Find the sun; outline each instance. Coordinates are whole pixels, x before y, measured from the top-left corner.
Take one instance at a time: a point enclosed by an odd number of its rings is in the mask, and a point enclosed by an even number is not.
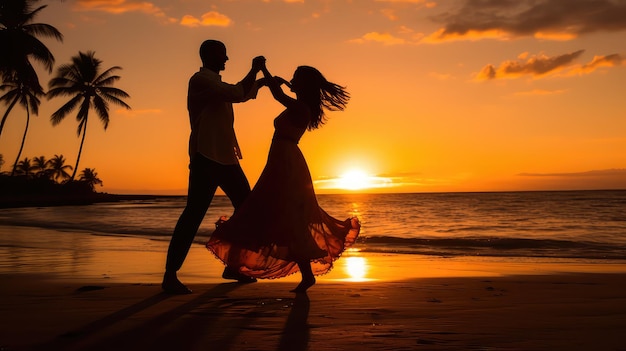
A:
[[[349,190],[359,190],[371,187],[370,180],[370,176],[362,170],[350,170],[340,176],[337,180],[337,184],[339,188]]]
[[[392,178],[379,176],[373,176],[360,168],[353,168],[346,171],[339,176],[317,180],[314,182],[319,189],[337,189],[345,191],[355,191],[376,189],[393,187],[394,186]]]

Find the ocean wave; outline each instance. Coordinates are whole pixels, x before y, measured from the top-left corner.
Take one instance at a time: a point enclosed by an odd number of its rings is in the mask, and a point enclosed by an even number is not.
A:
[[[338,217],[357,215],[361,221],[361,236],[354,247],[363,251],[400,253],[449,257],[468,256],[491,257],[525,257],[626,260],[626,234],[625,217],[626,191],[596,191],[592,192],[556,192],[416,194],[375,194],[319,195],[320,204],[328,213]],[[130,235],[168,241],[185,204],[185,197],[157,197],[149,200],[102,203],[86,206],[69,206],[3,209],[0,213],[0,225],[38,227],[67,232],[77,231],[105,235]],[[226,196],[216,196],[195,239],[195,243],[204,244],[215,228],[214,222],[222,215],[232,213],[232,206]]]
[[[388,252],[452,257],[457,256],[513,257],[575,258],[580,259],[597,259],[626,260],[626,247],[607,243],[545,239],[511,238],[485,237],[441,238],[402,238],[390,236],[370,236],[358,238],[357,244],[362,252]]]
[[[518,257],[551,258],[594,259],[609,260],[626,260],[626,247],[612,243],[550,239],[479,237],[433,238],[404,238],[392,236],[360,236],[354,246],[363,252],[394,253],[448,257],[476,256],[489,257]],[[159,240],[169,240],[171,232],[156,228],[116,225],[109,224],[105,226],[78,224],[70,222],[26,222],[17,220],[13,221],[5,219],[0,221],[0,225],[38,227],[66,232],[76,231],[102,235],[126,235],[149,238]],[[213,230],[213,226],[207,225],[199,229],[194,242],[198,244],[204,244],[210,237]]]
[[[21,219],[0,219],[0,225],[9,226],[28,227],[50,229],[66,232],[71,232],[71,231],[105,235],[127,235],[143,237],[149,237],[155,239],[161,238],[164,240],[169,239],[173,232],[174,224],[166,228],[158,226],[154,227],[148,226],[140,226],[136,224],[125,225],[123,222],[115,223],[110,222],[105,225],[98,223],[91,222],[87,223],[81,223],[60,220],[54,221],[41,221],[33,220],[25,221]],[[202,226],[198,231],[196,236],[203,240],[208,239],[215,227],[207,223]]]

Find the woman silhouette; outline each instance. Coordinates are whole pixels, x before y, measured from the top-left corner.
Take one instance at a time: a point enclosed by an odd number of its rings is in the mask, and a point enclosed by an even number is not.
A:
[[[298,146],[299,141],[305,131],[317,129],[326,122],[325,110],[343,110],[349,99],[349,95],[341,86],[327,81],[317,69],[307,66],[300,66],[296,70],[290,83],[279,77],[272,76],[264,64],[261,70],[274,98],[287,108],[274,120],[275,130],[266,165],[250,195],[228,220],[217,227],[206,247],[217,256],[223,263],[245,275],[257,278],[280,278],[300,271],[303,279],[292,292],[304,292],[315,283],[315,276],[327,273],[332,267],[333,263],[347,247],[354,243],[360,231],[360,222],[354,217],[342,221],[334,218],[319,207],[306,161]],[[286,95],[281,88],[283,84],[290,88],[297,98]]]

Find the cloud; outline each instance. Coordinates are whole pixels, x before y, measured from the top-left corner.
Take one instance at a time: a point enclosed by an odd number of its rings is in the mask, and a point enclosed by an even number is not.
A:
[[[465,0],[463,4],[455,11],[440,14],[432,19],[443,23],[443,27],[422,40],[431,43],[455,40],[473,40],[491,38],[504,40],[520,37],[532,37],[555,40],[570,40],[584,34],[602,31],[621,31],[626,30],[626,0],[541,0],[531,1],[509,0]]]
[[[190,15],[186,15],[181,19],[180,24],[184,26],[192,27],[207,26],[212,26],[227,27],[233,24],[231,19],[227,16],[218,12],[214,11],[210,11],[203,14],[200,19]]]
[[[225,27],[230,26],[233,22],[229,17],[216,11],[210,11],[203,14],[200,18],[190,15],[183,16],[180,20],[168,17],[162,9],[150,2],[130,0],[77,0],[75,10],[80,11],[95,11],[104,12],[112,14],[121,14],[131,12],[139,12],[161,18],[165,18],[169,23],[178,23],[184,26],[192,27],[209,26],[216,26]]]
[[[595,56],[590,63],[582,64],[576,64],[574,61],[582,55],[585,50],[579,50],[574,52],[555,56],[549,56],[542,54],[531,56],[527,53],[521,54],[517,60],[508,60],[503,62],[497,67],[491,64],[486,65],[476,76],[475,79],[480,81],[487,80],[513,78],[518,78],[524,76],[531,76],[535,78],[540,78],[549,74],[553,74],[561,72],[566,76],[589,74],[603,67],[614,67],[626,65],[626,58],[618,54],[614,54],[603,56]]]
[[[358,38],[350,40],[347,42],[361,44],[372,42],[387,45],[414,45],[419,44],[420,40],[424,37],[424,33],[417,33],[407,25],[399,25],[390,32],[383,32],[375,31],[369,32]],[[377,10],[381,15],[391,22],[398,22],[404,14],[403,12],[406,7],[401,4],[414,4],[409,7],[416,9],[426,8],[429,9],[437,6],[436,2],[425,0],[375,0],[375,2],[386,3],[390,4],[389,7],[383,8]]]
[[[570,65],[577,58],[581,56],[584,50],[579,50],[572,53],[564,54],[550,57],[542,54],[529,57],[527,53],[520,55],[517,60],[508,60],[503,62],[497,67],[490,64],[484,67],[476,77],[477,80],[487,80],[507,78],[515,78],[526,75],[537,76],[541,76],[561,70]]]
[[[535,90],[528,91],[518,92],[513,95],[518,96],[542,96],[553,95],[562,94],[566,92],[567,91],[562,89],[556,90],[555,90],[533,89]]]
[[[377,176],[366,176],[359,182],[351,182],[341,177],[336,177],[319,179],[314,181],[315,186],[320,189],[332,189],[355,190],[369,189],[390,188],[399,186],[398,184],[394,184],[393,180],[389,178]]]
[[[380,12],[388,19],[391,21],[396,21],[398,20],[398,16],[396,14],[395,10],[391,9],[382,9]]]
[[[166,17],[164,11],[157,6],[150,2],[139,1],[115,0],[77,0],[75,7],[75,10],[80,11],[97,11],[115,14],[120,14],[130,12],[139,12],[160,17]]]
[[[369,42],[375,42],[382,43],[386,45],[396,45],[405,44],[407,40],[400,38],[396,37],[389,33],[369,32],[361,37],[361,38],[350,40],[350,42],[357,43],[361,44]]]
[[[603,170],[596,170],[580,172],[560,173],[521,173],[517,175],[523,179],[520,181],[527,182],[526,186],[534,189],[555,190],[581,190],[604,189],[626,189],[626,169],[607,169]]]
[[[427,177],[420,173],[396,173],[394,174],[381,174],[373,176],[366,176],[360,181],[348,179],[342,176],[336,177],[323,177],[314,181],[316,189],[331,190],[353,190],[382,191],[387,191],[390,189],[402,188],[427,189],[432,189],[438,187],[457,183],[458,179],[449,179],[438,177],[437,178]]]
[[[434,6],[432,1],[424,0],[374,0],[377,2],[397,3],[408,3],[421,4],[419,3],[432,4],[429,6]]]
[[[626,182],[626,169],[608,169],[606,170],[594,170],[581,172],[559,173],[521,173],[517,176],[534,177],[591,177],[625,177],[623,178]]]
[[[602,67],[611,67],[622,66],[626,65],[626,58],[619,54],[613,54],[605,56],[594,56],[591,62],[572,69],[569,73],[573,75],[578,75],[589,74]]]

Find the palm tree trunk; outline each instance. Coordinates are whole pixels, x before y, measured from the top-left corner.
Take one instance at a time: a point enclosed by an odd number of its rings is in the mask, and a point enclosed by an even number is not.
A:
[[[85,140],[87,124],[87,117],[85,117],[85,121],[84,126],[82,132],[82,137],[80,146],[75,167],[72,174],[70,181],[73,181],[77,172],[78,167],[82,151],[83,145]]]
[[[13,166],[12,173],[11,171],[11,176],[14,176],[15,170],[21,156],[25,142],[29,125],[30,114],[28,104],[26,107],[27,117],[25,129],[22,140],[20,148],[18,152],[17,157]]]
[[[1,136],[4,125],[9,114],[12,109],[17,102],[19,98],[19,95],[16,95],[16,96],[9,106],[4,115],[0,123],[0,136]]]

